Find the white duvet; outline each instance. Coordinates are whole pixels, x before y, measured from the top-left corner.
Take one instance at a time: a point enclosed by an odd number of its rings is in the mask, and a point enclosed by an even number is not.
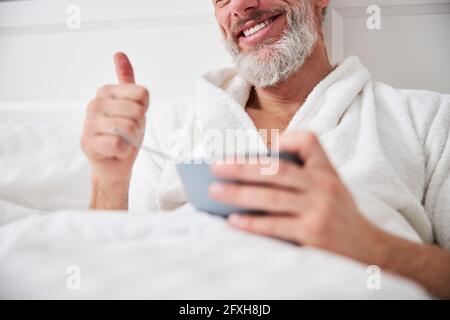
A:
[[[380,290],[371,290],[367,283],[371,279],[366,266],[314,249],[302,248],[279,241],[246,234],[232,229],[220,218],[196,212],[187,205],[172,213],[162,213],[146,215],[131,215],[124,213],[92,213],[85,211],[63,211],[52,213],[44,213],[1,202],[0,209],[0,298],[79,299],[83,298],[128,299],[132,298],[169,299],[275,299],[352,298],[359,299],[402,298],[421,299],[430,297],[415,284],[382,272]],[[80,272],[80,289],[73,289],[73,270],[70,266],[76,266]]]

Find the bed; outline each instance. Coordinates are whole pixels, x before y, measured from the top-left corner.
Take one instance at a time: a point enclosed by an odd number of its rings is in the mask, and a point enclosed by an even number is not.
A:
[[[138,82],[148,86],[152,93],[152,110],[159,102],[189,93],[193,88],[194,76],[214,67],[228,64],[229,60],[221,45],[208,1],[199,0],[176,3],[144,0],[116,1],[104,0],[92,1],[86,0],[70,1],[82,10],[83,24],[80,30],[68,30],[66,24],[69,14],[66,1],[39,1],[0,2],[0,134],[0,299],[317,299],[428,299],[433,298],[414,282],[383,272],[378,286],[373,283],[376,269],[319,250],[302,247],[233,230],[224,220],[195,210],[189,204],[173,212],[151,212],[141,215],[131,215],[124,212],[93,212],[88,210],[90,187],[90,167],[78,146],[85,106],[100,85],[115,82],[111,55],[118,50],[128,52],[135,66]],[[325,25],[330,57],[335,63],[349,54],[356,54],[375,71],[377,78],[399,87],[420,88],[448,92],[450,72],[439,72],[448,69],[448,40],[450,0],[385,0],[377,2],[386,15],[382,30],[377,33],[356,27],[367,19],[365,8],[373,1],[333,0]],[[427,49],[431,37],[442,47],[436,52]],[[395,46],[399,37],[403,42],[400,48],[386,53],[384,48]],[[427,74],[420,70],[420,61],[428,61]],[[38,9],[40,5],[48,5],[45,13]],[[418,73],[420,77],[411,76],[411,67]],[[387,64],[383,54],[390,54]],[[405,52],[417,52],[406,57]],[[176,36],[179,41],[169,41]],[[173,52],[184,54],[173,56]]]
[[[189,204],[173,212],[153,212],[137,215],[120,212],[88,212],[90,168],[79,147],[80,125],[74,124],[46,123],[42,121],[20,120],[11,116],[0,120],[1,169],[0,189],[0,298],[5,299],[198,299],[404,299],[429,299],[429,295],[415,283],[382,272],[380,286],[371,286],[372,268],[316,249],[299,247],[276,240],[251,235],[231,229],[224,219],[195,211]]]

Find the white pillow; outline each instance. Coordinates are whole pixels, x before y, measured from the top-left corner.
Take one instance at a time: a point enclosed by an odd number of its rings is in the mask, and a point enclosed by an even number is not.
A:
[[[79,123],[71,125],[30,121],[22,121],[0,120],[0,198],[26,207],[43,210],[52,210],[73,208],[78,209],[88,208],[90,189],[90,165],[80,149],[80,142],[81,129]]]

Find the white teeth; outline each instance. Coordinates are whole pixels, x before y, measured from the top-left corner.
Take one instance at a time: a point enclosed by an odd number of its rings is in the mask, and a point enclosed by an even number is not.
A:
[[[269,25],[272,21],[269,19],[255,26],[254,27],[244,31],[244,36],[247,37],[252,35],[261,30]]]

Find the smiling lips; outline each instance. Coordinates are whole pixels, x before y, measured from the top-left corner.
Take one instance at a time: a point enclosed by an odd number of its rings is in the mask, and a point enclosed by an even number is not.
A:
[[[268,26],[278,18],[281,14],[277,14],[265,19],[265,20],[255,23],[248,22],[243,26],[244,28],[240,30],[238,34],[236,35],[239,37],[249,37],[255,34]]]
[[[263,29],[272,23],[274,19],[274,17],[272,17],[258,24],[253,27],[243,31],[244,36],[247,37],[252,35]]]

